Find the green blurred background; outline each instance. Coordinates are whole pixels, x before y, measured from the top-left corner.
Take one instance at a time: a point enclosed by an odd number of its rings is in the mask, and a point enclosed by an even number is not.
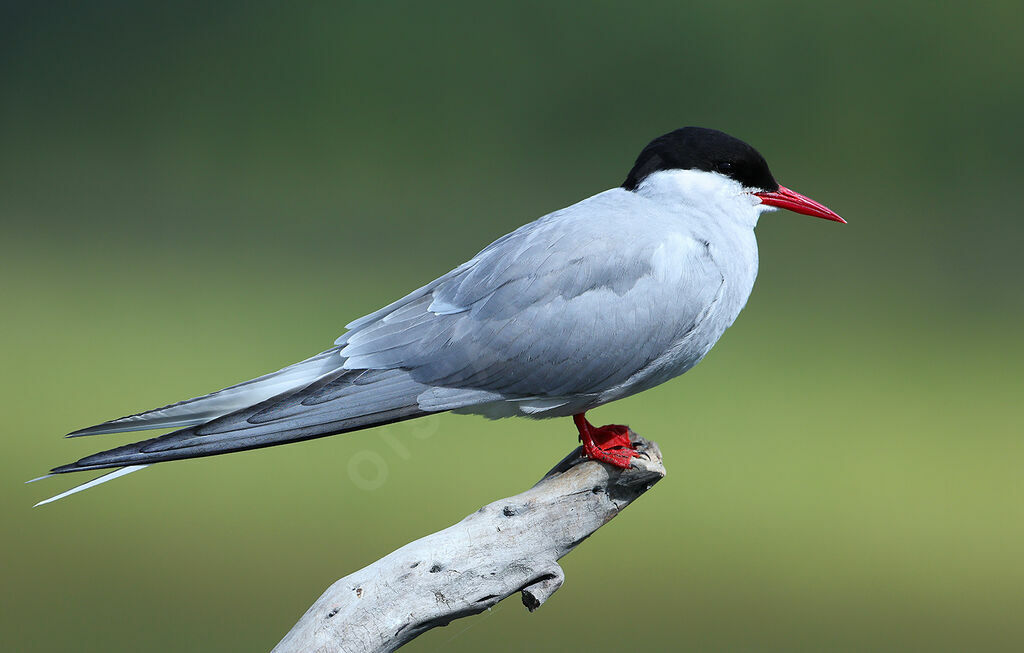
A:
[[[531,616],[513,598],[483,615],[429,632],[406,650],[1024,651],[1024,439],[1021,432],[1022,223],[1024,8],[1010,1],[959,3],[444,3],[110,3],[4,3],[0,17],[0,193],[4,412],[0,629],[4,651],[248,651],[269,649],[329,582],[532,482],[575,444],[569,420],[533,422],[446,416],[282,448],[160,466],[41,509],[30,505],[85,478],[20,484],[52,466],[129,440],[130,435],[61,440],[67,431],[248,379],[324,349],[349,321],[450,269],[496,237],[540,215],[620,183],[648,139],[684,124],[715,126],[755,144],[783,183],[828,204],[851,222],[847,227],[780,212],[760,222],[761,275],[746,312],[705,363],[683,378],[593,413],[594,421],[625,421],[662,444],[670,476],[564,561],[568,581],[552,601]]]

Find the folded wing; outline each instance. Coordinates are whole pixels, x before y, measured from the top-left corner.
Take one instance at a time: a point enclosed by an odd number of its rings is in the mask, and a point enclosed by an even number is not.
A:
[[[54,469],[56,473],[146,464],[246,450],[340,433],[424,415],[417,405],[417,396],[426,389],[402,371],[356,371],[338,370],[299,390],[286,393],[206,422],[162,436],[112,449]]]
[[[277,371],[200,397],[190,399],[140,413],[116,419],[72,432],[68,437],[72,437],[166,428],[176,428],[204,423],[210,420],[294,389],[301,388],[325,374],[341,368],[344,361],[339,354],[340,347],[335,346],[308,359]]]
[[[331,350],[273,374],[203,397],[75,432],[80,435],[167,426],[187,426],[170,434],[106,451],[54,469],[59,472],[137,465],[258,448],[351,431],[441,411],[500,401],[532,401],[534,407],[555,406],[565,397],[596,396],[633,378],[683,339],[706,314],[721,289],[722,275],[699,242],[681,237],[670,228],[638,228],[637,220],[650,219],[634,208],[635,195],[622,190],[603,193],[530,224],[496,241],[467,263],[383,309],[354,322]]]

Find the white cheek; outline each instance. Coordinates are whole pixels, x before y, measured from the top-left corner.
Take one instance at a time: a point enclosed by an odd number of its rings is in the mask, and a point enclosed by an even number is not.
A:
[[[720,174],[694,170],[672,170],[652,173],[638,187],[637,192],[652,199],[681,208],[692,220],[717,225],[732,224],[746,228],[754,228],[761,213],[770,208],[760,203],[760,199],[738,182]]]

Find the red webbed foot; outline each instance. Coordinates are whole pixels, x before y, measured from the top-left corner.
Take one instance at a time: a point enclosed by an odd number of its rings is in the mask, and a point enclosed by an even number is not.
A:
[[[615,424],[595,427],[587,421],[583,413],[572,416],[577,427],[585,456],[591,459],[611,464],[621,468],[629,468],[631,459],[640,454],[633,449],[629,439],[629,430],[627,426]]]

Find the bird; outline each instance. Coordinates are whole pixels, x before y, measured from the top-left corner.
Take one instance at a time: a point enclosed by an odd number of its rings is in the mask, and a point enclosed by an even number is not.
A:
[[[748,143],[713,128],[682,127],[654,139],[643,148],[622,184],[537,219],[495,240],[466,262],[402,298],[352,322],[331,347],[301,362],[216,392],[74,431],[68,437],[171,428],[165,435],[113,448],[52,469],[44,478],[64,473],[117,468],[109,473],[37,504],[47,503],[156,463],[234,452],[340,434],[448,411],[490,417],[573,418],[584,457],[626,469],[635,455],[625,425],[593,426],[585,416],[593,408],[642,392],[687,372],[703,359],[743,309],[753,288],[759,262],[754,229],[762,213],[782,209],[846,224],[844,219],[827,207],[778,183],[761,154]]]

